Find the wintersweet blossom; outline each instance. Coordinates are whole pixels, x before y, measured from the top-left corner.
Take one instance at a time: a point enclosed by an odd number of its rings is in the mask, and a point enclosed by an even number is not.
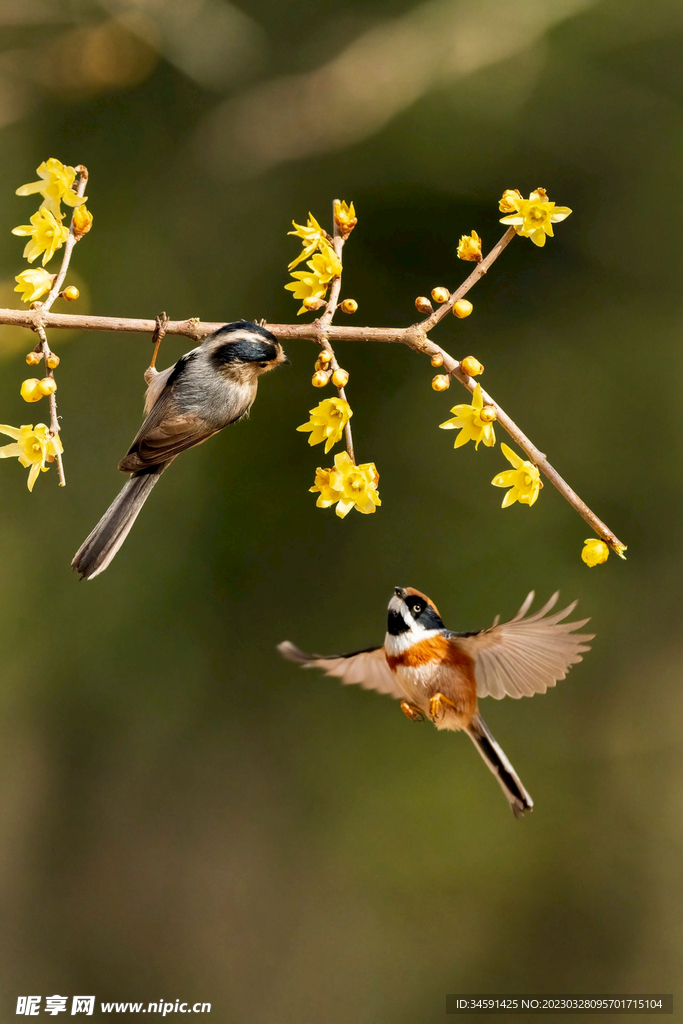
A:
[[[19,236],[30,236],[23,253],[23,257],[31,263],[42,253],[44,253],[42,262],[43,266],[51,260],[56,250],[62,246],[68,237],[69,231],[53,214],[49,209],[42,207],[30,218],[30,224],[18,226],[12,230],[13,234]]]
[[[459,429],[454,445],[455,449],[462,446],[472,439],[475,443],[476,449],[481,441],[488,447],[495,445],[495,434],[493,422],[481,416],[484,404],[481,386],[478,383],[473,393],[472,403],[470,405],[460,404],[452,408],[453,418],[444,422],[439,425],[441,429]]]
[[[345,239],[350,234],[357,224],[357,219],[353,202],[349,203],[335,199],[333,213],[335,224],[340,235]]]
[[[13,291],[20,293],[22,301],[28,303],[36,302],[50,291],[54,277],[49,272],[42,268],[30,268],[15,276],[15,280],[17,284]]]
[[[297,427],[297,431],[311,431],[308,441],[310,446],[325,442],[325,455],[341,439],[345,427],[353,413],[347,402],[339,398],[330,398],[320,402],[314,409],[310,410],[311,418],[308,422]]]
[[[463,260],[480,262],[482,258],[482,241],[477,232],[473,230],[470,235],[465,235],[461,236],[457,249],[457,257]]]
[[[594,567],[607,561],[609,554],[609,548],[605,542],[596,538],[589,538],[584,541],[584,547],[581,553],[581,557],[584,563],[590,567]]]
[[[36,172],[41,180],[20,186],[15,193],[20,196],[26,196],[37,193],[43,196],[42,208],[47,208],[56,218],[61,218],[60,201],[70,207],[77,207],[86,202],[86,197],[79,197],[72,187],[76,177],[76,171],[74,167],[64,165],[55,158],[50,158],[38,167]]]
[[[22,425],[19,429],[6,425],[0,425],[0,432],[14,439],[14,443],[0,447],[0,459],[17,457],[21,465],[25,468],[30,468],[27,484],[29,491],[33,490],[34,485],[41,471],[45,472],[49,469],[45,461],[52,462],[57,455],[62,453],[63,449],[59,435],[51,435],[46,424],[38,424],[34,427],[30,425]]]
[[[529,199],[518,198],[511,190],[507,190],[501,202],[501,209],[506,196],[508,204],[514,206],[514,211],[508,216],[501,218],[500,222],[513,227],[518,235],[530,238],[534,244],[540,247],[545,246],[546,236],[554,237],[553,224],[561,222],[573,212],[570,208],[557,206],[554,202],[550,202],[544,189],[540,188],[530,194]]]
[[[377,489],[379,475],[374,463],[357,465],[352,462],[347,452],[341,452],[335,456],[335,466],[330,469],[317,468],[314,486],[310,488],[310,492],[320,492],[316,503],[317,507],[327,508],[336,503],[336,514],[343,519],[354,506],[362,514],[372,514],[381,503]]]
[[[309,212],[307,223],[306,225],[300,225],[293,221],[291,222],[296,230],[288,232],[289,235],[295,235],[302,239],[303,243],[303,249],[299,256],[287,265],[290,271],[301,262],[306,259],[318,249],[329,243],[329,237],[327,233],[321,226],[313,215]]]
[[[509,488],[502,501],[502,507],[505,508],[518,501],[523,504],[533,505],[537,499],[540,489],[543,485],[540,479],[540,470],[530,462],[523,460],[504,443],[501,443],[501,450],[513,468],[498,474],[492,481],[493,486]]]
[[[306,264],[309,269],[305,271],[297,271],[291,274],[295,280],[284,286],[286,290],[291,290],[295,299],[319,300],[325,296],[330,281],[341,274],[342,265],[333,249],[327,243],[321,251],[315,254]],[[298,311],[298,315],[310,311],[303,305]]]

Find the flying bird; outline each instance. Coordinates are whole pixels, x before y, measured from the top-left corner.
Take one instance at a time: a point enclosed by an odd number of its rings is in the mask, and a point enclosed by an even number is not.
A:
[[[178,454],[205,441],[223,428],[247,416],[256,397],[259,376],[288,361],[278,340],[264,327],[246,321],[227,324],[205,338],[201,345],[184,355],[172,366],[161,372],[154,370],[154,360],[144,375],[148,385],[144,407],[145,419],[125,457],[119,462],[119,469],[130,474],[130,478],[73,558],[71,567],[83,578],[92,579],[106,569],[122,545],[141,509],[161,475]]]
[[[533,809],[533,802],[504,752],[483,721],[478,709],[478,698],[489,696],[499,699],[508,696],[515,698],[542,693],[565,677],[571,666],[580,661],[594,635],[575,633],[590,620],[566,621],[578,602],[551,614],[560,594],[556,592],[538,612],[527,615],[534,598],[532,590],[513,619],[499,624],[499,616],[490,628],[472,632],[455,632],[447,630],[433,601],[413,588],[396,587],[389,604],[387,631],[383,645],[343,655],[331,656],[307,655],[288,641],[277,646],[283,657],[307,667],[319,668],[347,684],[357,684],[397,698],[406,717],[417,722],[429,717],[438,729],[465,731],[497,779],[516,818]]]

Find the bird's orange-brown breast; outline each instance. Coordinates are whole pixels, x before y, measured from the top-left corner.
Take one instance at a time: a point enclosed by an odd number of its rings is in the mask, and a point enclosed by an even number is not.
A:
[[[393,670],[400,666],[404,667],[417,668],[433,663],[458,669],[474,682],[474,663],[472,658],[458,647],[456,643],[447,639],[441,633],[417,642],[402,652],[396,655],[386,654],[389,667]]]

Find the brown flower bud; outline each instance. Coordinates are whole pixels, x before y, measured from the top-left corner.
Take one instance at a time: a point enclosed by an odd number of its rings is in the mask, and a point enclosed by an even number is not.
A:
[[[427,315],[433,312],[433,307],[430,300],[425,296],[418,296],[415,300],[415,308],[422,314]]]

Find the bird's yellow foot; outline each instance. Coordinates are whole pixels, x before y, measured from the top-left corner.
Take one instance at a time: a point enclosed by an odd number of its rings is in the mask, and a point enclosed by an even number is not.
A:
[[[400,704],[401,709],[406,716],[412,721],[420,722],[424,720],[424,716],[418,707],[409,703],[408,701],[402,700]]]
[[[448,698],[439,692],[431,697],[429,703],[429,714],[433,721],[437,721],[445,714],[447,707],[456,708],[456,705]]]

